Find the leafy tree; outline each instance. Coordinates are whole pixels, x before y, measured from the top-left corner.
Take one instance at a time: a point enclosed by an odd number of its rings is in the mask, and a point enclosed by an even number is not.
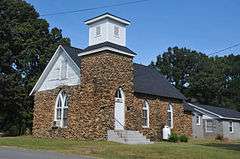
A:
[[[202,63],[203,60],[206,59],[206,55],[203,54],[189,49],[175,47],[173,48],[169,47],[168,50],[161,55],[157,56],[156,66],[169,80],[172,84],[182,92],[184,92],[187,87],[188,87],[189,83],[189,78],[198,68]]]
[[[203,104],[209,104],[217,106],[228,107],[240,110],[240,55],[232,55],[221,57],[209,57],[202,53],[190,50],[190,49],[174,47],[175,48],[168,48],[167,52],[165,52],[161,55],[157,56],[157,60],[156,63],[151,62],[151,65],[155,65],[161,73],[165,75],[169,81],[177,87],[184,95],[190,99],[193,98],[197,99],[197,101]]]
[[[227,75],[226,74],[226,69],[227,65],[223,63],[220,59],[216,58],[208,58],[204,63],[196,72],[194,72],[190,78],[190,83],[189,88],[188,95],[197,98],[201,103],[205,104],[212,103],[220,104],[221,97],[219,95],[224,91],[226,83],[225,79]]]
[[[49,31],[49,25],[47,21],[40,18],[33,6],[22,0],[1,0],[0,3],[0,102],[0,114],[2,122],[0,129],[7,131],[11,131],[15,134],[21,134],[25,132],[26,128],[31,128],[33,104],[33,98],[28,96],[36,81],[39,77],[53,53],[59,44],[63,44],[70,45],[70,39],[62,37],[61,29],[54,28]]]
[[[230,55],[231,56],[219,57],[210,57],[203,67],[198,71],[194,73],[190,80],[191,85],[189,88],[189,94],[187,95],[197,98],[201,103],[208,104],[216,105],[217,106],[228,107],[236,109],[240,109],[239,99],[240,91],[240,73],[239,69],[240,65],[239,54],[238,56]]]

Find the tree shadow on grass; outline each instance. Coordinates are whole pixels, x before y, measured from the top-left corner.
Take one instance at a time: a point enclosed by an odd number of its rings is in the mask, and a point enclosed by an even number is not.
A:
[[[206,144],[201,144],[199,145],[213,147],[225,149],[230,150],[240,151],[240,143],[210,143]]]

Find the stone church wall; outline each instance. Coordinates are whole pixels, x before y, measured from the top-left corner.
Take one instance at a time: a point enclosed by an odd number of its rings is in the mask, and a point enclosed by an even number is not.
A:
[[[163,98],[155,96],[148,95],[135,93],[134,99],[135,113],[137,118],[135,124],[136,130],[138,130],[144,134],[149,138],[152,140],[158,140],[162,138],[162,130],[167,123],[167,111],[169,102],[169,98]],[[188,112],[184,111],[184,109],[182,101],[178,100],[171,99],[171,101],[173,108],[173,128],[171,131],[176,133],[179,134],[183,134],[188,136],[192,136],[192,116],[191,112]],[[142,111],[144,100],[148,101],[149,107],[149,128],[143,128]]]
[[[139,94],[134,94],[133,85],[133,66],[132,57],[127,56],[107,51],[97,53],[88,55],[81,57],[81,69],[80,76],[81,84],[76,86],[61,86],[55,89],[46,91],[42,91],[35,93],[35,98],[33,128],[33,135],[36,137],[44,137],[53,138],[58,137],[69,138],[92,139],[106,139],[107,130],[114,130],[114,117],[115,95],[116,90],[121,87],[125,95],[125,129],[130,130],[138,130],[146,135],[153,140],[159,140],[161,136],[161,132],[164,125],[166,125],[168,100],[167,98],[161,98],[154,96]],[[179,134],[185,134],[190,136],[192,133],[192,121],[190,113],[184,112],[182,102],[177,100],[173,100],[173,110],[174,126],[173,131]],[[67,128],[54,128],[53,125],[55,104],[58,93],[62,90],[68,94],[68,124]],[[150,109],[150,128],[142,128],[142,109],[144,98],[148,101]]]
[[[67,87],[65,86],[59,87],[53,90],[38,92],[35,95],[34,117],[33,126],[33,135],[37,137],[55,137],[76,138],[99,139],[105,139],[106,137],[107,130],[114,129],[114,116],[115,94],[116,90],[120,87],[123,89],[125,96],[125,104],[128,108],[132,106],[133,92],[133,66],[132,57],[105,51],[81,57],[81,84],[78,86]],[[53,128],[54,112],[56,98],[60,90],[64,90],[68,95],[68,105],[69,109],[68,118],[69,120],[67,128],[59,128],[55,129]],[[126,114],[126,121],[131,115]]]

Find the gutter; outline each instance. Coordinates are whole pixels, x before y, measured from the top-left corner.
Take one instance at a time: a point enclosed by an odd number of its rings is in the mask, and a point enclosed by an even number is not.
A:
[[[220,115],[205,109],[190,103],[188,103],[189,105],[201,110],[205,111],[220,118],[221,119],[234,120],[239,120],[240,122],[240,118],[232,118],[224,117]]]

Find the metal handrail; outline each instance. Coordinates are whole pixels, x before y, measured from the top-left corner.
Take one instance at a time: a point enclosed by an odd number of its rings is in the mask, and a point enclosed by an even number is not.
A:
[[[114,120],[116,121],[124,128],[126,127],[120,122],[116,119]]]

